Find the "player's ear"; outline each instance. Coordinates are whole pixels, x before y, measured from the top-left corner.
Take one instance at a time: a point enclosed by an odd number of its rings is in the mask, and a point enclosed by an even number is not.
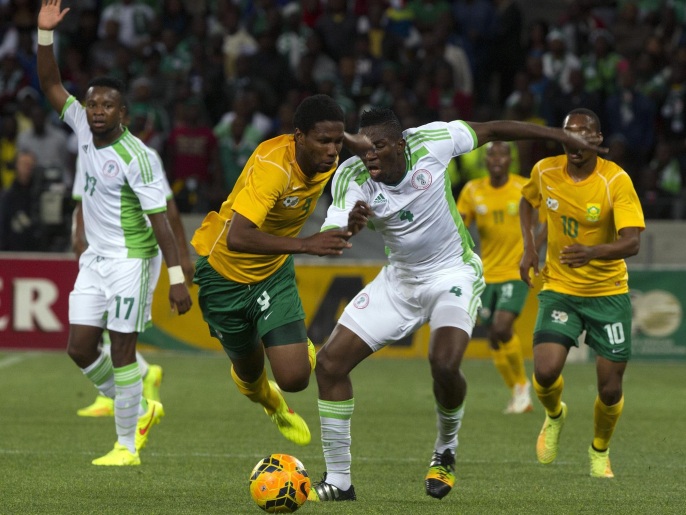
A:
[[[296,128],[295,127],[294,134],[294,139],[296,143],[297,144],[301,144],[303,139],[304,139],[305,135],[300,129]]]
[[[404,138],[402,138],[398,141],[398,145],[397,149],[399,154],[403,154],[405,150],[406,144],[406,142]]]

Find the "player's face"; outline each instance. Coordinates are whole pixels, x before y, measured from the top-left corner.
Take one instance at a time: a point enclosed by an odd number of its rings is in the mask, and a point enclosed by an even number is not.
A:
[[[296,159],[301,169],[307,176],[312,177],[318,173],[325,173],[336,165],[343,143],[344,126],[343,122],[331,121],[320,121],[306,134],[296,128],[295,132],[296,148]]]
[[[122,101],[120,93],[116,90],[108,87],[97,86],[89,88],[86,95],[85,106],[87,117],[87,121],[96,140],[108,142],[114,141],[121,133],[125,110]]]
[[[593,118],[584,114],[573,114],[566,117],[563,125],[563,129],[568,132],[595,144],[600,144],[602,141],[602,136]],[[565,145],[564,148],[569,163],[578,167],[597,157],[597,152],[590,150],[583,150]]]
[[[361,129],[360,133],[367,137],[372,144],[372,148],[362,156],[363,162],[369,173],[372,180],[388,184],[397,184],[403,177],[406,171],[406,165],[404,152],[405,146],[405,140],[401,138],[397,139],[390,137],[386,131],[384,131],[382,126],[369,126]]]
[[[508,175],[511,162],[510,146],[504,142],[493,142],[488,148],[486,152],[486,163],[488,171],[492,179],[500,179],[503,177]]]

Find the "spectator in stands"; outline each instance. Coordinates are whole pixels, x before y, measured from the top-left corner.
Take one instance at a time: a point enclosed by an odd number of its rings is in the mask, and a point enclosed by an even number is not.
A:
[[[16,139],[17,137],[17,123],[16,118],[12,115],[7,113],[1,115],[0,122],[0,190],[6,190],[11,186],[15,178],[15,163],[17,151]]]
[[[225,123],[221,123],[215,127],[214,133],[218,141],[219,154],[221,167],[221,187],[225,195],[232,190],[238,177],[255,149],[265,138],[243,113],[237,113],[233,119]]]
[[[223,193],[220,188],[220,178],[218,170],[217,140],[211,127],[204,121],[200,98],[192,98],[181,104],[178,111],[179,121],[169,135],[166,150],[166,169],[171,179],[172,187],[176,195],[176,201],[181,212],[203,212],[218,207],[220,203],[215,205],[216,200],[223,200]]]
[[[32,125],[30,129],[19,133],[17,140],[18,150],[30,152],[36,160],[37,165],[46,168],[56,167],[62,170],[66,177],[68,170],[68,163],[65,149],[67,145],[67,137],[65,131],[48,122],[48,113],[41,105],[35,104],[30,111]]]
[[[562,32],[558,30],[552,30],[546,38],[548,45],[548,51],[544,53],[542,57],[543,71],[544,75],[551,81],[556,82],[563,93],[568,93],[571,89],[571,85],[569,81],[569,77],[571,70],[580,68],[581,64],[577,56],[567,49],[567,43]]]
[[[106,27],[109,21],[114,20],[119,24],[118,38],[120,43],[133,49],[140,49],[150,41],[150,34],[149,27],[155,18],[155,12],[150,6],[137,0],[119,0],[110,4],[103,10],[100,18],[99,31],[100,37],[104,37],[106,33]]]
[[[347,0],[329,0],[326,6],[326,12],[319,18],[315,24],[314,29],[322,39],[324,51],[337,62],[347,51],[357,34],[357,22],[353,14],[348,11],[347,6]]]
[[[654,156],[642,172],[641,191],[640,197],[647,218],[670,219],[679,217],[676,211],[679,201],[683,202],[684,190],[683,191],[684,179],[679,162],[676,158],[671,144],[665,140],[659,140],[656,146]]]
[[[34,187],[34,175],[37,165],[36,157],[28,151],[21,151],[16,155],[15,166],[16,176],[11,186],[0,195],[0,251],[37,251],[43,249],[39,231],[39,221],[37,216],[39,199]]]
[[[625,170],[631,176],[633,181],[637,183],[640,172],[646,165],[655,140],[655,127],[656,107],[651,99],[636,89],[636,82],[633,68],[629,62],[623,61],[619,67],[619,75],[618,80],[619,90],[608,98],[605,104],[606,110],[606,128],[605,133],[608,138],[620,133],[626,140],[627,146],[627,158]]]
[[[613,40],[611,33],[605,29],[598,29],[591,34],[592,51],[581,57],[581,67],[583,71],[585,79],[585,89],[589,92],[598,92],[602,99],[606,99],[617,91],[618,85],[618,67],[623,58],[618,53],[614,51],[612,46]]]

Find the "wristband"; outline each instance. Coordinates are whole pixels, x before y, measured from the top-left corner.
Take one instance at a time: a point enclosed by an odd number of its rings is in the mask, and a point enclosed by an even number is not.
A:
[[[42,46],[48,46],[53,44],[53,30],[48,30],[38,29],[37,40],[38,44]]]
[[[185,278],[182,269],[181,265],[177,265],[169,268],[168,269],[170,285],[182,284],[185,282]]]

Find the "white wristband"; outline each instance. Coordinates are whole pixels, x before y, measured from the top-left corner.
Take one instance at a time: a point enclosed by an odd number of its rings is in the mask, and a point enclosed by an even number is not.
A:
[[[48,46],[53,44],[53,30],[48,30],[38,29],[37,40],[38,44],[44,46]]]
[[[170,285],[183,284],[185,281],[185,279],[181,265],[177,265],[169,268],[168,269]]]

